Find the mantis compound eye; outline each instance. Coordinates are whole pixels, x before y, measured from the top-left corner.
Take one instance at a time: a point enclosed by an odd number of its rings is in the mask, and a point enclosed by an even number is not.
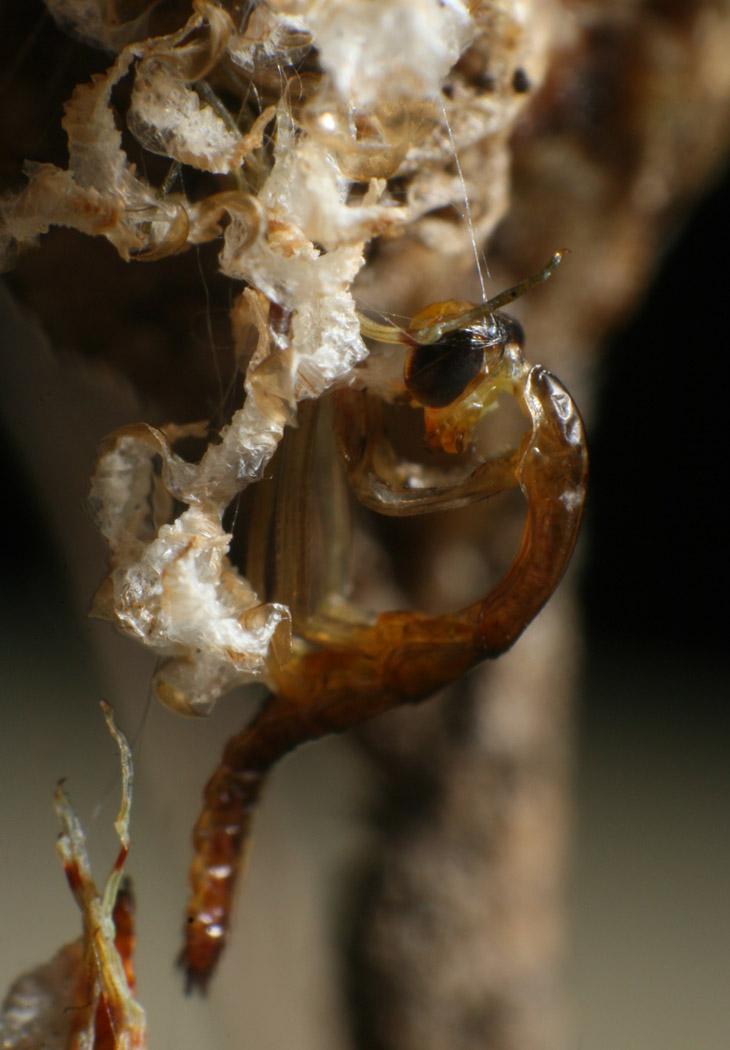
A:
[[[505,347],[512,342],[523,343],[523,332],[519,323],[505,315],[497,313],[476,324],[448,331],[432,344],[416,344],[407,356],[404,374],[405,385],[412,397],[422,405],[433,408],[444,408],[460,398],[478,376],[490,373],[501,361]]]
[[[472,381],[482,370],[484,363],[484,348],[472,329],[463,329],[450,332],[431,345],[416,345],[407,356],[404,374],[405,386],[414,399],[424,406],[439,408],[447,406],[461,396]]]

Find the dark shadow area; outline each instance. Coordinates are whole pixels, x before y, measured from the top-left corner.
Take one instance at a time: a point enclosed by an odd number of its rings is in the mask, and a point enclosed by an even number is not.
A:
[[[722,396],[728,343],[724,275],[718,240],[730,226],[730,176],[726,176],[696,211],[666,257],[638,316],[616,339],[597,378],[598,408],[591,432],[591,481],[587,527],[589,539],[582,591],[589,632],[594,641],[720,652],[726,636],[727,515],[720,506],[720,493],[725,486],[727,430]]]

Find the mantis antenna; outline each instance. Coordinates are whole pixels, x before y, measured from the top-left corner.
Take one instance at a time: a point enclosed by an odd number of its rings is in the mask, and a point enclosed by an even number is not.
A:
[[[547,280],[562,261],[568,249],[564,249],[555,253],[544,267],[531,276],[483,303],[476,306],[469,310],[415,330],[405,330],[393,325],[384,325],[359,315],[360,328],[363,335],[376,341],[390,344],[399,343],[412,346],[415,344],[428,345],[435,343],[448,333],[458,329],[463,329],[493,313],[527,293],[535,286]]]

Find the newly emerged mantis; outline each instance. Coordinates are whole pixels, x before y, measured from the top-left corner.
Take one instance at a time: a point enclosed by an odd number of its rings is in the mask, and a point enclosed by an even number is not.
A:
[[[291,660],[270,670],[273,689],[250,724],[227,744],[220,766],[206,786],[203,811],[195,827],[190,899],[181,961],[189,988],[206,988],[227,937],[232,899],[250,839],[253,818],[266,777],[277,761],[304,742],[347,729],[399,705],[424,699],[484,661],[508,650],[547,601],[563,575],[575,544],[583,508],[587,473],[586,444],[582,420],[567,390],[547,370],[524,361],[522,327],[499,309],[549,277],[565,254],[559,251],[540,272],[479,306],[461,302],[438,303],[420,312],[405,330],[361,319],[362,333],[370,339],[407,346],[401,399],[424,406],[426,433],[431,444],[455,454],[468,446],[476,423],[500,393],[512,396],[529,424],[517,447],[480,463],[468,474],[444,485],[442,474],[421,471],[416,485],[395,453],[382,422],[381,401],[368,390],[342,389],[335,393],[333,403],[334,430],[350,487],[359,501],[376,512],[394,516],[412,515],[461,506],[519,486],[527,506],[520,548],[504,578],[488,595],[459,610],[432,617],[418,612],[386,612],[373,619],[328,615],[294,615],[295,642]]]

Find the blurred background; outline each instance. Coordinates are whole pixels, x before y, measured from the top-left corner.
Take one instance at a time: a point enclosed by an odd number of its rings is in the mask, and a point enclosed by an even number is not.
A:
[[[596,418],[591,433],[592,478],[581,590],[588,640],[579,722],[576,845],[574,874],[575,978],[582,1005],[582,1047],[722,1047],[729,1039],[730,907],[728,900],[730,791],[726,586],[727,582],[726,515],[720,510],[723,448],[727,445],[722,409],[713,396],[713,368],[727,343],[719,281],[723,266],[715,249],[717,230],[730,228],[730,182],[726,177],[704,200],[671,246],[637,316],[613,341],[599,370]]]
[[[238,907],[234,943],[208,1001],[185,1000],[173,965],[185,893],[190,833],[202,788],[227,737],[241,726],[255,701],[235,692],[204,722],[181,721],[148,701],[148,683],[155,661],[85,612],[104,571],[105,551],[82,509],[97,442],[117,425],[149,415],[170,363],[149,335],[151,323],[165,329],[161,342],[175,342],[177,326],[194,331],[175,363],[190,381],[180,384],[169,414],[187,418],[189,390],[215,401],[209,370],[195,361],[210,340],[225,357],[225,289],[212,288],[213,309],[187,317],[179,302],[193,285],[197,301],[210,295],[201,267],[170,259],[155,318],[111,335],[99,364],[87,345],[83,359],[57,310],[64,283],[53,284],[71,236],[49,235],[31,270],[9,275],[0,300],[2,366],[0,389],[6,543],[1,595],[3,692],[0,719],[0,990],[78,934],[78,916],[53,850],[58,829],[51,805],[55,783],[63,776],[88,834],[95,876],[101,884],[116,853],[113,829],[120,787],[117,757],[95,704],[111,700],[134,747],[137,777],[129,870],[138,887],[139,989],[150,1018],[151,1047],[343,1048],[349,1041],[339,952],[350,936],[362,865],[377,845],[372,813],[382,802],[383,786],[357,741],[327,741],[297,753],[277,771],[263,805],[248,884]],[[720,508],[727,475],[724,379],[727,343],[723,245],[730,227],[730,181],[725,177],[700,203],[672,243],[638,312],[615,336],[598,364],[590,436],[592,487],[577,561],[585,633],[573,771],[573,836],[568,893],[571,923],[569,963],[574,1020],[568,1045],[585,1050],[721,1049],[730,1045],[730,843],[730,785],[727,650],[727,513]],[[124,267],[103,243],[78,256],[92,272],[102,258],[111,288]],[[104,325],[104,296],[88,304],[87,340]],[[135,369],[148,375],[143,400],[135,388]],[[128,276],[142,288],[147,270],[136,266]],[[32,285],[35,314],[23,304]],[[126,355],[125,380],[113,366]],[[82,269],[73,281],[83,291]]]

